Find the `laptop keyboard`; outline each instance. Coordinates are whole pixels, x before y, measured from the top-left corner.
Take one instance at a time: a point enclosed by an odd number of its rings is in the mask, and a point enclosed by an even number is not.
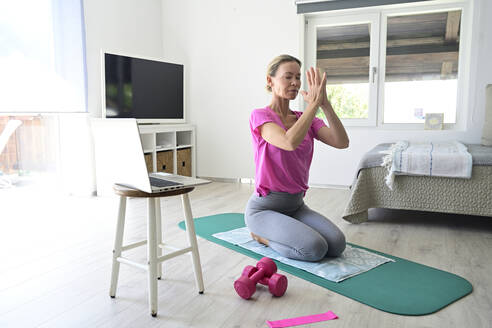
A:
[[[150,178],[150,182],[152,186],[159,187],[178,186],[183,184],[166,180],[165,180],[158,178],[152,177],[148,177]]]

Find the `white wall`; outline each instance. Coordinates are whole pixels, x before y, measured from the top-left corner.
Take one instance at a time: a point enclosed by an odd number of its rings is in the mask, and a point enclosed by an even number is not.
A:
[[[164,57],[174,59],[184,63],[187,71],[187,93],[186,97],[189,121],[197,126],[197,175],[202,176],[231,178],[254,177],[254,167],[248,120],[251,109],[268,105],[270,98],[264,90],[265,71],[267,63],[275,56],[282,53],[299,55],[299,28],[294,1],[276,0],[229,1],[225,0],[194,1],[190,0],[177,1],[163,0],[162,9]],[[469,113],[466,131],[383,131],[372,128],[348,127],[351,144],[348,150],[335,150],[317,142],[311,172],[310,184],[319,185],[349,185],[352,181],[357,164],[364,153],[376,144],[403,139],[418,140],[439,140],[452,138],[471,143],[479,143],[480,139],[484,112],[484,88],[487,83],[492,83],[492,62],[489,58],[492,51],[492,22],[492,4],[487,0],[475,0],[473,11],[474,32],[472,42]],[[292,109],[297,108],[297,102],[291,102]]]
[[[197,126],[197,176],[236,178],[254,176],[254,167],[248,120],[251,109],[266,106],[270,99],[264,88],[266,66],[273,57],[282,53],[298,54],[298,30],[296,10],[293,1],[278,0],[258,1],[230,0],[195,1],[190,0],[176,1],[163,1],[163,23],[164,57],[177,60],[185,65],[187,86],[186,100],[189,122]]]
[[[96,117],[101,117],[101,68],[100,53],[101,49],[109,52],[160,58],[163,52],[163,47],[161,9],[161,0],[83,0],[86,30],[86,53],[88,84],[88,107],[91,114]]]
[[[478,124],[481,130],[485,114],[485,88],[487,84],[492,84],[492,18],[492,1],[488,0],[479,0],[477,6],[477,10],[480,14],[475,16],[479,23],[479,29],[477,35],[477,40],[478,46],[477,53],[477,71],[475,76],[476,80],[475,97],[476,101],[475,108],[476,115],[473,117],[474,123]]]

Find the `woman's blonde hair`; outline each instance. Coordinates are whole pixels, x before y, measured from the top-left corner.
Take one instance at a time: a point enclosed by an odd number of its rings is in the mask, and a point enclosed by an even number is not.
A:
[[[278,69],[281,64],[287,62],[295,62],[299,64],[299,66],[303,66],[300,60],[292,56],[285,54],[276,57],[268,64],[267,69],[267,76],[275,77],[273,76],[275,76]],[[266,91],[271,92],[272,90],[271,86],[267,85],[266,86]]]

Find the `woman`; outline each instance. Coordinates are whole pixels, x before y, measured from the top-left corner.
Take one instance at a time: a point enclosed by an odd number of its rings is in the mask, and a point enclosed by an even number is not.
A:
[[[308,91],[300,91],[308,107],[302,112],[289,110],[289,101],[295,99],[300,89],[301,62],[294,57],[287,55],[277,56],[269,65],[267,72],[267,90],[272,93],[271,104],[264,108],[253,110],[250,119],[250,127],[252,135],[256,166],[255,183],[255,192],[248,201],[245,213],[245,221],[254,239],[272,248],[284,257],[307,261],[317,261],[327,256],[338,256],[345,250],[345,237],[338,227],[322,215],[308,208],[302,201],[308,186],[309,170],[313,154],[314,138],[336,148],[347,148],[349,143],[345,129],[335,113],[326,96],[326,74],[320,75],[319,71],[311,68],[306,72],[308,87]],[[329,127],[321,120],[315,117],[318,107],[321,107],[326,116]]]

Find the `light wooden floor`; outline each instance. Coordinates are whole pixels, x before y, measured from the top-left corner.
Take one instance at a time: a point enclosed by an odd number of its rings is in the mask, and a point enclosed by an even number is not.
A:
[[[385,313],[288,274],[289,288],[282,298],[274,298],[264,289],[258,289],[252,300],[244,301],[236,295],[232,285],[244,266],[255,263],[253,259],[199,238],[199,243],[206,293],[200,296],[196,290],[189,256],[184,256],[165,262],[164,279],[159,282],[159,314],[153,319],[148,312],[146,274],[138,269],[122,265],[116,300],[108,296],[110,277],[111,255],[116,215],[116,199],[112,197],[101,198],[53,197],[49,192],[21,188],[0,191],[0,327],[266,327],[265,321],[332,311],[339,316],[338,320],[313,324],[309,327],[490,327],[492,320],[492,218],[487,218],[382,210],[370,212],[371,222],[359,225],[346,224],[340,217],[349,196],[349,190],[309,189],[305,200],[308,205],[331,218],[345,232],[348,241],[457,274],[469,280],[474,286],[473,293],[430,316],[408,317]],[[190,194],[194,217],[226,212],[242,212],[253,189],[251,185],[215,182],[197,189]],[[176,197],[163,200],[165,239],[179,245],[185,245],[185,233],[176,227],[182,216],[180,199]],[[145,201],[131,198],[125,233],[125,241],[136,241],[145,238]],[[146,252],[144,248],[130,251],[135,259],[144,260]]]

